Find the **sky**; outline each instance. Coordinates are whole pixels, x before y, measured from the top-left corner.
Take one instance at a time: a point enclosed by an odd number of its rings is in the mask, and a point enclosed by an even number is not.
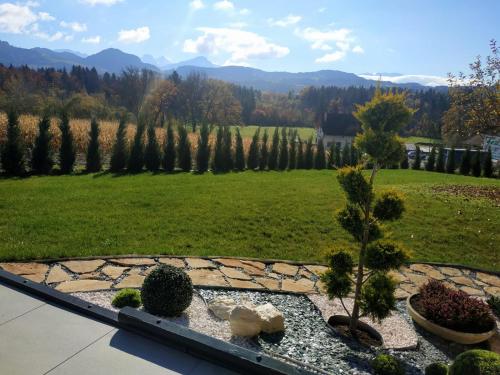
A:
[[[69,49],[89,54],[111,47],[141,56],[148,54],[176,62],[202,55],[218,65],[244,65],[270,71],[288,71],[293,72],[332,69],[360,74],[387,73],[399,73],[401,82],[408,76],[413,81],[438,82],[450,72],[464,71],[477,55],[488,55],[490,39],[500,39],[500,0],[339,0],[184,0],[39,0],[35,1],[0,1],[0,39],[22,48],[43,47],[54,49]]]

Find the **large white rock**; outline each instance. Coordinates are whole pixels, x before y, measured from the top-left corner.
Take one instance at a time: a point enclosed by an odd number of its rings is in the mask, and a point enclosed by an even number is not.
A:
[[[228,320],[231,312],[237,304],[234,299],[224,296],[218,296],[208,303],[208,308],[212,311],[214,315],[221,319]]]
[[[275,307],[270,303],[265,303],[267,304],[257,306],[256,310],[261,320],[261,329],[263,332],[270,333],[281,332],[285,330],[283,314]]]
[[[262,326],[262,321],[260,317],[255,308],[245,305],[237,305],[231,312],[229,319],[230,324],[233,336],[241,336],[252,337],[257,335],[261,332]]]

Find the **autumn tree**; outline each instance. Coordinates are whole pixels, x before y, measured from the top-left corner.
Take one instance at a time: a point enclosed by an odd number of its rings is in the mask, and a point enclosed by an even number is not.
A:
[[[48,174],[51,172],[53,165],[52,151],[50,145],[52,137],[49,130],[50,128],[50,118],[48,114],[49,113],[45,113],[40,120],[38,126],[38,134],[35,140],[35,144],[33,149],[31,163],[32,169],[35,174]]]
[[[6,174],[13,176],[22,176],[25,172],[25,161],[24,157],[25,149],[21,134],[17,113],[11,108],[8,113],[7,138],[6,142],[1,149],[1,162]]]

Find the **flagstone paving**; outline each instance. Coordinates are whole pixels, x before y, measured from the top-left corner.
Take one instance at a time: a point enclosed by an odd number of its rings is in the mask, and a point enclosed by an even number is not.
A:
[[[120,258],[81,260],[74,260],[45,263],[38,262],[16,263],[0,263],[0,268],[12,273],[25,277],[35,282],[44,283],[59,290],[69,293],[107,289],[117,289],[129,287],[140,288],[145,277],[157,266],[163,264],[184,268],[196,286],[236,288],[241,289],[267,290],[275,292],[304,293],[325,293],[325,287],[318,277],[328,269],[323,265],[288,263],[284,261],[278,262],[269,262],[232,258],[214,258],[210,259],[191,257],[129,257]],[[418,291],[418,287],[430,279],[437,279],[456,289],[462,290],[474,296],[485,297],[491,295],[500,295],[500,277],[494,274],[479,272],[448,266],[443,267],[432,265],[415,263],[396,271],[392,271],[391,275],[398,284],[396,295],[398,299],[403,299]]]

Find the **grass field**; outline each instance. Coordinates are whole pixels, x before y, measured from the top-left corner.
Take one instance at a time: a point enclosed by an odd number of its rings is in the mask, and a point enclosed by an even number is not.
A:
[[[350,245],[352,241],[334,220],[334,211],[343,206],[345,199],[332,171],[294,171],[290,172],[248,172],[223,175],[206,174],[202,176],[189,174],[159,175],[144,174],[131,176],[92,175],[36,177],[25,179],[0,179],[0,260],[9,260],[136,253],[194,255],[225,255],[313,261],[322,261],[326,253],[336,245]],[[407,211],[401,221],[388,226],[393,238],[402,241],[412,252],[412,260],[451,262],[499,270],[499,254],[500,207],[487,200],[467,198],[432,192],[431,187],[436,184],[493,185],[500,189],[500,181],[409,170],[384,170],[377,177],[378,190],[393,187],[402,190],[407,198]]]

